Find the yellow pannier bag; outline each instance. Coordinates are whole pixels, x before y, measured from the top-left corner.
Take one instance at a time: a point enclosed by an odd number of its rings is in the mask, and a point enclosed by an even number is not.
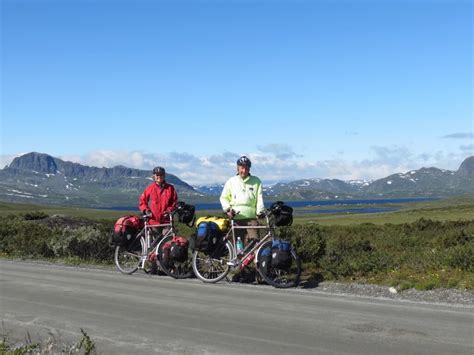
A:
[[[212,222],[216,223],[220,231],[225,233],[229,230],[230,226],[230,221],[226,218],[222,217],[206,216],[205,217],[201,217],[197,219],[196,223],[196,226],[203,222]]]

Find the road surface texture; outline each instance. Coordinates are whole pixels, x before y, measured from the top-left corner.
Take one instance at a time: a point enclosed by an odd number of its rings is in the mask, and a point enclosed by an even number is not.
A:
[[[232,284],[227,283],[205,284],[196,279],[176,280],[166,277],[150,276],[141,272],[128,276],[109,269],[80,268],[46,264],[0,260],[0,303],[3,335],[7,334],[10,340],[24,339],[27,333],[34,340],[47,338],[50,333],[66,341],[81,339],[81,327],[94,340],[98,353],[109,354],[363,354],[474,354],[474,314],[472,306],[456,306],[325,294],[300,289],[280,290],[267,286]]]

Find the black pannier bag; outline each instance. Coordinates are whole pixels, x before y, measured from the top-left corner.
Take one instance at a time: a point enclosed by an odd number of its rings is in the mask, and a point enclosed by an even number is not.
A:
[[[185,262],[188,258],[188,248],[189,242],[186,238],[178,236],[174,236],[171,242],[170,251],[170,259],[174,261],[181,262]]]
[[[184,223],[191,227],[194,223],[195,219],[195,206],[193,205],[186,204],[185,202],[179,201],[177,204],[177,208],[179,220],[182,223]]]
[[[289,226],[292,224],[293,220],[293,208],[287,205],[283,202],[281,201],[276,201],[271,205],[270,209],[273,215],[274,215],[275,223],[276,226]]]
[[[191,249],[204,252],[208,254],[214,251],[217,246],[222,238],[222,234],[219,229],[216,223],[206,221],[208,222],[202,222],[198,225],[196,233],[191,237]]]
[[[272,251],[271,264],[273,268],[278,269],[283,269],[281,270],[290,269],[292,261],[290,250],[290,243],[286,241],[280,240],[274,240],[272,243]]]
[[[272,260],[272,252],[271,248],[264,248],[260,254],[260,259],[258,260],[259,264],[259,268],[264,274],[268,276],[269,274],[270,269]]]

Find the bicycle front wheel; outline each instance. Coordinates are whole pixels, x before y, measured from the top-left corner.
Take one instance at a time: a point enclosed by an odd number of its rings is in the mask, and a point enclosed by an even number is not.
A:
[[[284,269],[280,269],[274,268],[271,264],[271,252],[272,242],[267,240],[260,248],[257,255],[257,270],[265,282],[270,285],[277,288],[284,288],[297,287],[300,281],[301,269],[301,262],[294,249],[290,248],[291,261],[291,265]],[[261,256],[265,249],[268,256],[268,251],[270,250],[270,258],[266,256]]]
[[[192,264],[195,275],[203,282],[214,283],[223,279],[229,271],[230,266],[226,263],[230,262],[232,254],[232,248],[229,242],[227,242],[219,245],[216,250],[209,254],[199,251],[194,251],[192,260]]]
[[[127,246],[116,246],[114,256],[114,261],[116,266],[119,271],[125,274],[131,274],[137,271],[138,269],[141,257],[143,254],[143,247],[142,238],[138,237],[131,244]]]
[[[158,257],[157,259],[159,266],[163,272],[172,277],[176,279],[181,279],[188,278],[192,277],[193,273],[192,262],[192,253],[190,249],[191,248],[187,248],[187,255],[186,255],[178,260],[171,257],[169,251],[164,251],[163,247],[168,243],[168,247],[172,239],[173,239],[173,235],[163,238],[160,242],[158,246]]]

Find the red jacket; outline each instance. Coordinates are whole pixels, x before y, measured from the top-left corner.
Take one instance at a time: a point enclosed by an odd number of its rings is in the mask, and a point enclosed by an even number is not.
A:
[[[164,212],[172,212],[176,207],[178,199],[175,188],[171,185],[165,182],[162,187],[154,182],[149,185],[139,197],[139,207],[140,211],[151,210],[153,215],[150,220],[150,224],[156,224],[168,222],[167,218],[163,219],[162,216]]]

